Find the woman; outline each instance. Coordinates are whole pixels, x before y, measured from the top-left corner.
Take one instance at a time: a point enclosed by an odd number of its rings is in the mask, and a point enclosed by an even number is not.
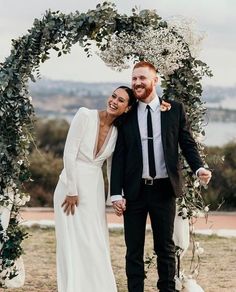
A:
[[[114,151],[117,135],[117,130],[114,124],[124,116],[136,100],[131,89],[122,85],[114,91],[112,95],[108,98],[106,110],[100,111],[80,108],[72,122],[67,137],[64,152],[64,168],[60,176],[54,195],[54,202],[56,229],[57,247],[57,270],[58,292],[116,292],[117,290],[110,260],[108,233],[105,210],[105,205],[104,184],[102,172],[102,166],[105,160],[109,159]]]

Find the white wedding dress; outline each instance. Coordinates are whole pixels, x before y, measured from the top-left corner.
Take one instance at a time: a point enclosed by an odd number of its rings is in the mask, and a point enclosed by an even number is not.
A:
[[[105,160],[109,159],[114,151],[117,135],[117,129],[112,127],[102,148],[95,157],[95,153],[97,146],[100,119],[97,110],[89,110],[85,108],[80,108],[73,120],[70,127],[67,138],[64,153],[64,168],[60,176],[54,195],[54,201],[57,247],[57,270],[58,292],[116,292],[117,290],[114,276],[111,265],[109,245],[108,230],[106,219],[105,206],[104,184],[102,170],[102,166]],[[67,216],[63,211],[61,205],[67,194],[79,194],[79,203],[74,215]]]

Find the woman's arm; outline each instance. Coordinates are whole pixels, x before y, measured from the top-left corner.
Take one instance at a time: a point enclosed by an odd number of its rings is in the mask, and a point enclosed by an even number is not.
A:
[[[64,166],[65,171],[67,180],[68,196],[73,196],[78,195],[76,185],[75,168],[76,158],[79,150],[80,144],[82,140],[85,133],[86,128],[88,119],[87,112],[86,114],[87,109],[85,108],[80,108],[73,119],[70,126],[67,136],[65,145],[63,158]]]

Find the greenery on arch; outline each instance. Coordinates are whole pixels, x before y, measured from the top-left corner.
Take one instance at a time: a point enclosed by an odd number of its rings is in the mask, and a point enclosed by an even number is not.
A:
[[[10,219],[8,229],[0,228],[1,257],[0,270],[2,281],[1,285],[4,286],[4,279],[14,277],[17,273],[13,263],[22,253],[21,242],[26,236],[19,223],[19,210],[29,199],[28,195],[23,192],[22,183],[30,179],[28,163],[29,144],[32,139],[31,134],[34,111],[28,89],[28,82],[30,78],[33,82],[39,75],[39,65],[49,59],[51,50],[57,51],[59,56],[70,53],[72,45],[79,43],[84,49],[88,57],[92,54],[92,44],[96,45],[97,49],[106,63],[116,69],[116,64],[106,59],[106,54],[111,48],[116,39],[129,37],[142,36],[144,31],[148,29],[154,34],[162,31],[164,36],[167,31],[185,52],[184,57],[177,60],[178,66],[171,72],[158,72],[162,77],[163,97],[168,100],[173,98],[181,101],[185,104],[193,132],[195,136],[204,135],[201,125],[205,111],[203,104],[200,98],[202,91],[201,80],[204,75],[212,75],[207,65],[194,57],[189,49],[189,44],[175,25],[171,26],[154,11],[148,10],[138,11],[134,8],[130,16],[118,13],[114,4],[105,2],[97,5],[96,9],[83,13],[78,12],[67,14],[59,12],[47,11],[42,19],[35,19],[33,25],[24,36],[12,41],[11,53],[0,66],[0,169],[1,173],[0,182],[0,208],[10,208]],[[204,206],[200,194],[200,188],[192,177],[188,175],[190,171],[184,162],[184,170],[186,181],[185,199],[179,202],[181,207],[180,211],[183,216],[190,217],[203,210]],[[121,59],[153,61],[152,57],[155,52],[157,58],[164,60],[173,56],[170,49],[171,39],[166,48],[164,37],[163,50],[158,52],[153,48],[149,50],[121,52]],[[204,159],[203,148],[199,142],[199,148]],[[9,250],[14,251],[10,256]]]

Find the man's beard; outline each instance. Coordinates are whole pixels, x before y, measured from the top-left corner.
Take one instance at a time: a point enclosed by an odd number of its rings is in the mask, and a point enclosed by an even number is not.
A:
[[[151,85],[147,87],[146,87],[142,85],[136,85],[138,86],[134,86],[133,89],[134,94],[138,100],[144,100],[148,97],[149,97],[153,90],[153,89],[152,85]],[[136,94],[136,91],[135,90],[137,89],[140,88],[144,89],[144,93],[141,95]]]

